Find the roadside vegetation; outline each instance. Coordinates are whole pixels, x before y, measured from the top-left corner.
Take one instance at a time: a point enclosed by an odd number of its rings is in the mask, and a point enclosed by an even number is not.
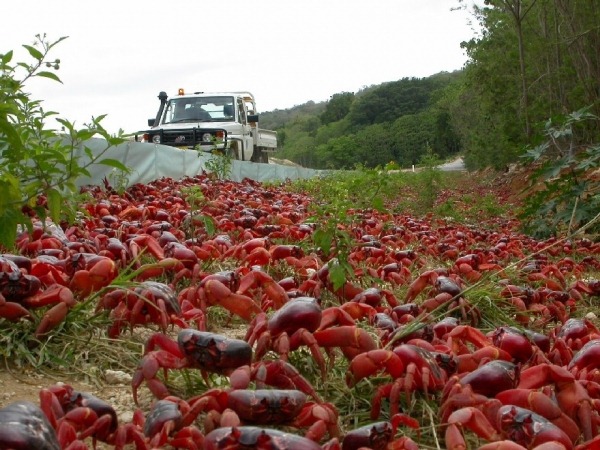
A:
[[[89,175],[87,168],[92,164],[105,164],[125,173],[129,170],[119,161],[103,157],[103,152],[93,155],[90,149],[85,147],[85,142],[93,137],[100,137],[106,140],[106,148],[124,141],[122,134],[110,135],[101,125],[104,115],[93,118],[83,129],[76,129],[74,124],[59,116],[57,112],[44,110],[42,101],[31,98],[25,89],[27,81],[34,77],[41,77],[61,83],[57,73],[60,67],[60,59],[50,60],[49,54],[53,48],[66,38],[50,41],[45,36],[37,35],[33,45],[23,45],[32,60],[25,62],[13,62],[13,50],[0,54],[0,241],[6,248],[12,246],[15,240],[18,226],[31,227],[31,217],[35,215],[43,220],[49,216],[56,224],[63,219],[72,221],[75,217],[77,189],[74,182],[80,176]],[[65,131],[60,133],[49,128],[49,119],[55,118]],[[40,197],[43,193],[44,202],[40,204]]]
[[[573,251],[573,242],[598,243],[600,199],[600,144],[597,89],[590,89],[590,68],[598,70],[597,52],[582,60],[597,39],[598,12],[590,3],[572,1],[579,9],[549,8],[547,2],[531,2],[521,15],[512,16],[511,2],[491,1],[475,13],[488,33],[464,45],[472,61],[461,73],[441,74],[423,80],[405,79],[353,93],[336,93],[322,108],[314,104],[264,115],[265,120],[278,124],[284,157],[309,167],[346,169],[325,177],[266,186],[280,194],[299,193],[311,199],[305,222],[316,230],[298,244],[305,254],[314,254],[330,262],[329,270],[333,291],[351,281],[365,288],[379,282],[366,261],[372,256],[362,252],[367,245],[388,236],[416,235],[404,250],[419,254],[410,277],[434,268],[454,269],[454,259],[463,251],[462,238],[473,232],[474,240],[500,236],[497,252],[513,244],[514,256],[508,252],[503,267],[494,267],[463,289],[469,303],[450,307],[447,301],[431,311],[432,324],[450,314],[468,321],[477,310],[477,325],[486,333],[498,326],[523,324],[523,315],[498,293],[506,280],[525,283],[523,267],[567,255],[583,268],[568,275],[587,281],[598,278],[597,268]],[[47,128],[47,120],[58,113],[44,111],[42,104],[25,93],[25,84],[33,75],[59,81],[56,71],[61,63],[48,55],[61,40],[51,42],[39,35],[34,46],[25,45],[33,62],[12,62],[13,52],[0,54],[0,254],[18,253],[17,234],[32,227],[34,219],[49,220],[63,229],[82,224],[83,204],[102,206],[104,199],[82,198],[73,181],[92,164],[107,164],[125,174],[127,169],[115,161],[91,154],[84,141],[94,136],[104,137],[109,147],[122,141],[123,135],[111,136],[101,126],[102,115],[80,130],[63,118],[64,134]],[[107,368],[133,373],[139,363],[145,338],[152,328],[136,333],[127,330],[117,339],[107,338],[108,312],[99,310],[96,303],[111,289],[135,286],[140,264],[147,268],[155,262],[144,253],[107,285],[76,304],[65,320],[40,339],[32,338],[32,331],[42,318],[46,309],[31,310],[29,320],[0,319],[0,354],[10,366],[94,378]],[[331,363],[328,379],[322,380],[306,348],[290,354],[290,360],[339,411],[344,431],[368,423],[373,392],[387,379],[380,373],[351,388],[344,382],[348,363],[341,355]],[[204,211],[217,203],[196,185],[179,191],[192,216],[183,226],[186,236],[215,237],[223,224]],[[402,405],[420,424],[419,430],[405,432],[428,448],[437,448],[444,437],[436,403],[418,394],[412,403]],[[214,374],[207,378],[192,370],[181,370],[162,378],[177,396],[188,397],[202,389],[226,385],[226,377]],[[207,320],[215,331],[236,330],[247,325],[219,308],[209,308]],[[469,167],[480,172],[443,173],[436,168],[442,158],[463,154]],[[526,200],[511,188],[511,176],[494,170],[520,161],[519,174],[523,174]],[[240,261],[209,259],[201,266],[204,274],[235,269]],[[229,166],[216,159],[205,184],[224,183]],[[573,28],[547,27],[545,39],[538,38],[540,19],[555,23],[568,19]],[[108,182],[98,189],[99,195],[135,198],[125,188],[115,191]],[[587,297],[573,309],[573,317],[584,317],[596,309]],[[397,285],[385,284],[397,298],[407,299],[409,282]],[[289,275],[291,268],[279,263],[266,266],[272,277]],[[337,305],[340,300],[331,292],[323,292],[323,305]],[[423,328],[418,322],[400,333],[400,338]],[[415,173],[397,170],[417,163],[422,169]],[[155,280],[175,283],[172,274],[161,274]],[[457,236],[456,242],[440,242],[447,233]],[[550,332],[555,323],[543,323],[539,332]],[[360,325],[375,336],[375,326],[365,322]],[[551,65],[559,53],[564,59],[561,67]],[[363,230],[370,227],[378,233],[374,240]],[[188,287],[187,280],[177,280],[179,290]],[[277,244],[296,244],[277,236]],[[517,37],[524,36],[522,52]],[[546,124],[536,132],[536,123]],[[234,228],[236,238],[244,233]]]
[[[600,29],[600,9],[586,0],[563,1],[491,0],[474,9],[474,21],[480,28],[480,34],[461,44],[469,59],[462,70],[450,73],[440,73],[424,78],[406,78],[366,87],[357,92],[336,92],[324,103],[309,102],[287,110],[277,110],[260,115],[263,126],[278,131],[282,156],[306,167],[352,169],[357,163],[370,167],[383,166],[392,161],[406,169],[417,163],[429,147],[441,159],[462,154],[469,170],[490,167],[502,170],[517,162],[527,147],[534,147],[544,140],[547,120],[557,124],[570,114],[585,108],[596,117],[600,115],[598,80],[600,76]],[[600,128],[596,119],[580,124],[572,139],[579,150],[599,141]],[[458,7],[467,7],[467,1],[457,1]]]

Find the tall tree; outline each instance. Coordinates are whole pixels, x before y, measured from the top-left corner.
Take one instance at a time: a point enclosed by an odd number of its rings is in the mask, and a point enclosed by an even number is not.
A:
[[[588,105],[595,105],[597,115],[600,111],[600,104],[598,100],[600,93],[599,83],[600,77],[600,6],[597,1],[583,0],[555,0],[555,5],[559,15],[560,25],[557,29],[559,39],[565,47],[570,57],[573,68],[584,92],[584,102]]]
[[[526,60],[524,39],[523,22],[538,0],[485,0],[485,4],[499,8],[511,16],[514,24],[517,42],[519,57],[519,63],[521,87],[521,103],[522,101],[521,113],[523,117],[525,128],[525,133],[528,139],[531,137],[532,133],[529,115],[529,104],[528,83],[526,73]]]

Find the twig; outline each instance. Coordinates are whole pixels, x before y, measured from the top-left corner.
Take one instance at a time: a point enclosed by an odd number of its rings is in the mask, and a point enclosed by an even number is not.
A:
[[[575,215],[577,208],[579,200],[579,197],[576,197],[571,216],[567,230],[568,235],[571,232],[573,224],[575,219]]]

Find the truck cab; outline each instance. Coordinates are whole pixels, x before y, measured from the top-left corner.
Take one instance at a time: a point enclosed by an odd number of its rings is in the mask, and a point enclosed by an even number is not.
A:
[[[149,130],[144,131],[142,137],[138,140],[183,148],[193,148],[200,151],[211,152],[217,151],[225,153],[235,159],[258,162],[268,162],[268,154],[276,150],[277,146],[276,132],[258,129],[258,114],[256,114],[256,105],[253,95],[248,92],[215,92],[211,93],[197,92],[188,94],[181,88],[177,95],[169,99],[164,91],[159,94],[161,103],[156,117],[148,120]]]

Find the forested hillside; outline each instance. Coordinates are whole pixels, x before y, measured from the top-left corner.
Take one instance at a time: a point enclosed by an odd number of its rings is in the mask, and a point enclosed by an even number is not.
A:
[[[546,139],[549,127],[563,124],[565,116],[575,111],[588,110],[597,117],[600,110],[600,4],[586,0],[485,0],[485,6],[473,10],[474,19],[481,25],[481,34],[462,45],[470,59],[462,70],[451,73],[439,73],[426,78],[404,78],[354,92],[333,93],[326,103],[311,102],[286,110],[277,110],[262,114],[261,126],[279,131],[281,156],[311,168],[351,168],[356,166],[377,167],[393,161],[405,168],[417,162],[430,150],[441,158],[461,153],[470,169],[490,166],[501,168],[517,160],[528,150]],[[573,127],[573,145],[585,150],[587,144],[598,142],[600,131],[597,120],[588,120]]]

